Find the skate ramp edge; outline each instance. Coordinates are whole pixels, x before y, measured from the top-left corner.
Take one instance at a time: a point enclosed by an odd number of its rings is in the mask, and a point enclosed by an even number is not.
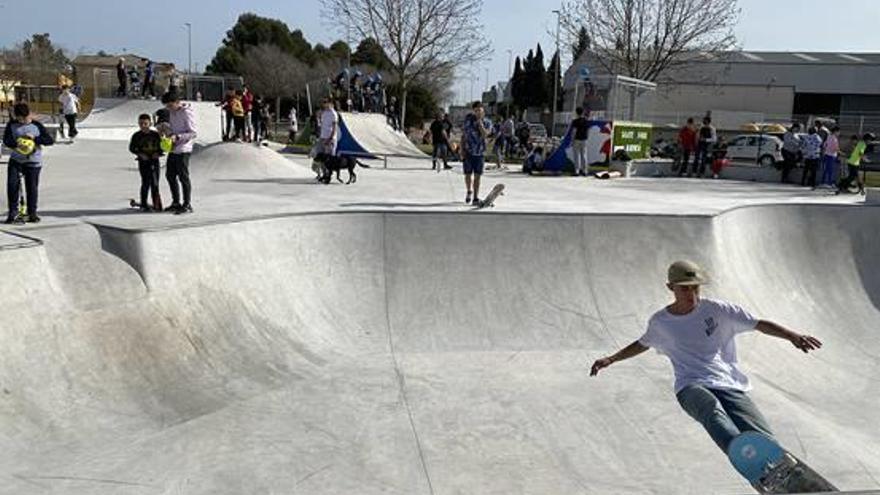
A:
[[[806,357],[784,344],[751,334],[741,337],[740,358],[755,383],[754,396],[782,442],[840,487],[869,489],[880,475],[880,437],[873,418],[880,396],[879,281],[870,264],[877,258],[879,221],[874,208],[786,205],[740,208],[715,217],[374,213],[302,215],[223,224],[137,231],[96,226],[100,247],[81,264],[60,260],[69,249],[53,248],[54,230],[39,231],[45,244],[0,252],[0,294],[12,310],[0,313],[0,341],[7,352],[0,365],[0,493],[34,493],[34,484],[61,492],[118,493],[118,486],[82,480],[119,480],[139,486],[137,493],[267,493],[295,486],[312,493],[735,493],[747,490],[702,431],[681,412],[671,393],[671,369],[655,354],[617,365],[595,380],[586,377],[587,363],[639,337],[650,314],[669,299],[663,281],[669,261],[686,257],[704,264],[713,276],[706,295],[734,300],[760,315],[821,336],[827,347]],[[75,293],[87,282],[101,289],[85,300]],[[68,231],[62,241],[86,234]]]
[[[77,126],[80,132],[76,139],[97,140],[128,141],[134,132],[138,130],[137,120],[139,115],[146,114],[152,115],[163,106],[161,102],[156,100],[126,99],[98,99],[92,110]],[[204,102],[188,101],[195,113],[197,133],[196,144],[205,145],[220,142],[222,138],[221,127],[221,112],[214,102]]]
[[[343,154],[349,154],[371,158],[376,156],[422,158],[429,159],[404,133],[396,131],[388,124],[385,116],[381,114],[359,113],[340,113],[340,136],[338,151]]]

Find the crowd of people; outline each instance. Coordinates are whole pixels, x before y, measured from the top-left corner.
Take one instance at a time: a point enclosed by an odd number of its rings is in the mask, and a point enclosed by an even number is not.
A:
[[[222,102],[217,104],[223,111],[225,126],[224,124],[223,141],[252,142],[262,142],[268,138],[268,125],[272,119],[270,105],[261,95],[253,93],[246,83],[241,90],[228,90]],[[294,112],[293,117],[294,126],[296,117]]]
[[[841,128],[836,125],[827,126],[824,121],[817,119],[803,131],[800,123],[793,123],[782,136],[781,161],[778,166],[781,171],[781,183],[790,183],[792,170],[802,168],[800,185],[818,189],[837,189],[838,193],[848,191],[853,184],[857,185],[860,193],[864,194],[864,185],[859,173],[862,164],[867,161],[866,155],[871,149],[876,138],[872,133],[851,136],[847,143],[840,140]],[[711,117],[705,116],[699,129],[691,117],[679,131],[677,141],[678,176],[705,177],[707,169],[711,164],[712,176],[717,178],[725,160],[728,145],[712,124]]]
[[[801,124],[795,123],[784,133],[782,152],[783,158],[781,179],[783,183],[790,182],[790,172],[802,163],[803,169],[800,185],[815,188],[837,189],[838,193],[848,191],[854,182],[858,187],[858,193],[864,194],[864,184],[859,172],[863,163],[868,161],[865,156],[871,149],[876,138],[873,133],[868,132],[861,135],[852,135],[845,144],[840,141],[840,127],[835,125],[828,129],[821,120],[808,127],[806,133],[801,133]],[[846,169],[841,169],[842,159]]]
[[[136,65],[127,66],[124,58],[120,57],[117,62],[116,67],[116,74],[118,85],[114,96],[125,98],[130,97],[156,98],[156,67],[154,61],[147,59],[144,60],[143,75],[141,75],[141,69]],[[173,70],[169,76],[168,86],[170,91],[179,89],[179,75]]]
[[[191,104],[182,101],[178,91],[168,91],[161,98],[163,106],[155,115],[143,114],[137,118],[138,131],[130,138],[129,150],[136,158],[141,179],[139,207],[141,211],[164,211],[180,214],[192,212],[192,189],[189,171],[189,161],[197,134],[195,115]],[[4,129],[3,145],[10,150],[7,172],[7,213],[4,223],[9,224],[39,223],[39,194],[44,148],[55,144],[55,138],[37,118],[27,103],[19,102],[12,106],[12,118]],[[72,141],[77,134],[76,122],[80,106],[78,97],[67,86],[63,86],[59,101],[68,126],[67,136]],[[166,156],[166,177],[172,197],[172,204],[163,208],[159,191],[160,158]]]

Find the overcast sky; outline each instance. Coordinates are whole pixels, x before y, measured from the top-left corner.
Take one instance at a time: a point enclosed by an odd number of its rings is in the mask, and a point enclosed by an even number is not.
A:
[[[49,32],[53,41],[74,53],[104,50],[111,53],[128,51],[187,67],[187,33],[184,23],[192,23],[193,65],[201,70],[209,63],[225,34],[241,13],[248,11],[283,20],[293,29],[301,29],[311,43],[329,43],[346,35],[321,17],[320,0],[158,0],[142,1],[120,0],[79,0],[72,2],[53,0],[49,2],[0,2],[0,18],[4,21],[0,36],[0,45],[7,46],[23,40],[34,33]],[[774,0],[740,0],[742,14],[737,33],[740,45],[747,50],[858,51],[880,52],[880,0]],[[551,0],[485,0],[482,22],[496,53],[492,60],[473,69],[463,68],[457,89],[457,98],[470,99],[471,83],[466,79],[468,70],[479,80],[473,84],[476,92],[484,88],[487,68],[490,84],[506,78],[508,71],[508,49],[516,56],[523,55],[540,41],[548,59],[552,55],[554,39],[549,33],[555,29],[555,17],[550,11],[559,4]]]

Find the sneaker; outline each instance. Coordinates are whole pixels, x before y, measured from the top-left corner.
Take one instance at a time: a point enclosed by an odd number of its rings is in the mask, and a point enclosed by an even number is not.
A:
[[[475,206],[480,206],[482,202],[481,201],[478,197],[474,196],[471,204]]]
[[[164,211],[174,213],[178,212],[181,208],[181,204],[172,203],[172,204],[167,207],[166,207]]]
[[[26,218],[27,223],[38,223],[42,220],[41,219],[38,215],[34,214],[32,214],[27,216],[27,220]]]
[[[466,195],[465,203],[468,204],[470,204],[472,199],[472,192],[468,191]]]
[[[453,169],[453,167],[449,165],[444,165],[444,170],[449,170]]]
[[[152,211],[152,208],[149,206],[144,205],[139,207],[139,211],[144,213],[148,213]]]
[[[191,205],[183,205],[176,211],[175,212],[176,215],[183,214],[192,213],[193,211]]]
[[[4,223],[7,224],[11,224],[15,223],[16,217],[17,216],[10,215],[5,219]]]

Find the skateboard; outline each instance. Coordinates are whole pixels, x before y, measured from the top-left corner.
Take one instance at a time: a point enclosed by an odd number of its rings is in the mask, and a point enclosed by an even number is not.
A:
[[[474,210],[479,210],[488,207],[493,207],[495,202],[499,196],[504,194],[505,184],[496,184],[493,188],[489,193],[479,204]]]
[[[735,469],[761,494],[776,494],[838,492],[837,488],[802,461],[785,449],[774,439],[762,433],[752,431],[743,433],[732,440],[728,448],[728,456]]]
[[[605,180],[619,178],[623,175],[617,171],[600,171],[595,174],[596,178],[601,180]]]

